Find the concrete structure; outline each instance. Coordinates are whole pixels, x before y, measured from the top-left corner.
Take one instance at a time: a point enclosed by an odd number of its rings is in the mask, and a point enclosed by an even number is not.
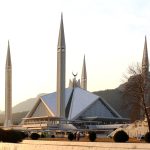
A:
[[[145,93],[144,92],[145,97],[145,101],[147,108],[149,108],[148,110],[150,114],[150,96],[149,92],[146,91],[149,91],[150,87],[149,81],[150,81],[149,66],[148,50],[147,45],[147,40],[145,35],[145,40],[143,53],[142,64],[142,74],[144,79],[144,83]],[[141,114],[142,114],[144,113],[142,108],[141,110]]]
[[[1,143],[0,145],[0,149],[3,150],[42,150],[50,150],[48,149],[57,150],[72,150],[70,149],[77,150],[137,150],[149,150],[150,148],[150,144],[146,143],[121,143],[103,142],[78,142],[72,141],[74,142],[68,141],[51,141],[29,140],[25,140],[21,143],[15,143],[17,144],[11,143]]]
[[[61,20],[59,34],[57,49],[57,117],[65,118],[65,74],[66,68],[65,70],[66,63],[65,65],[66,61],[66,52],[65,37],[64,33],[63,18],[62,13],[61,16]]]
[[[87,75],[86,68],[85,55],[84,57],[82,70],[81,81],[81,88],[85,89],[86,91],[87,89]]]
[[[72,73],[74,77],[72,80],[70,78],[69,83],[69,88],[80,87],[80,79],[77,80],[76,78],[77,74],[74,74]]]
[[[35,126],[41,128],[51,128],[51,127],[59,124],[60,127],[60,120],[61,122],[62,120],[61,125],[66,121],[73,124],[77,128],[82,126],[84,128],[88,127],[89,121],[94,122],[98,121],[100,124],[109,123],[123,123],[127,121],[127,120],[121,117],[104,99],[86,90],[87,88],[87,76],[86,69],[85,56],[84,56],[82,72],[81,81],[81,89],[80,86],[80,80],[77,81],[76,78],[77,74],[73,74],[74,76],[73,80],[71,81],[70,79],[70,84],[69,88],[65,88],[65,55],[66,51],[64,31],[63,22],[63,18],[61,14],[61,20],[59,34],[57,52],[57,91],[52,93],[43,95],[38,98],[37,102],[32,109],[23,120],[22,125],[28,127]],[[79,123],[84,122],[86,123],[84,125]]]
[[[12,124],[12,69],[11,58],[10,49],[9,40],[8,42],[7,56],[6,61],[5,76],[5,118],[4,127],[10,127]]]
[[[146,36],[145,35],[145,40],[143,53],[142,66],[142,72],[144,76],[144,78],[147,78],[148,77],[149,69],[149,62],[148,55],[147,42]]]
[[[66,120],[63,120],[70,123],[76,127],[77,128],[84,129],[89,128],[87,129],[93,128],[97,128],[98,127],[94,125],[101,124],[124,123],[129,121],[129,120],[122,118],[105,100],[98,96],[79,87],[76,87],[72,88],[66,88],[65,91],[65,116]],[[57,118],[57,109],[56,98],[57,94],[58,93],[54,92],[53,93],[47,94],[40,96],[36,103],[32,109],[23,120],[22,125],[24,126],[22,127],[33,128],[33,127],[46,129],[49,128],[58,128],[59,122],[58,124],[59,118],[58,116]]]
[[[76,80],[77,74],[72,73],[74,77],[72,80],[69,80],[69,88],[78,87],[83,88],[81,89],[87,90],[87,75],[86,68],[85,55],[84,56],[83,63],[81,77],[81,82],[80,84],[80,79],[77,80],[77,78]]]

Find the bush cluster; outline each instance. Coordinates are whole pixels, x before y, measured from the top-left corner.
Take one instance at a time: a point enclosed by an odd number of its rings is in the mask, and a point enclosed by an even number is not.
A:
[[[150,132],[147,132],[144,137],[145,142],[150,143]]]
[[[3,142],[17,143],[22,142],[22,140],[26,138],[27,136],[24,132],[16,130],[6,130],[0,129],[0,141]]]
[[[74,134],[73,133],[69,133],[68,136],[68,140],[72,141],[74,138]]]
[[[30,136],[31,139],[36,140],[40,138],[40,135],[37,133],[32,133]]]
[[[116,142],[125,142],[129,140],[129,136],[128,135],[125,131],[121,130],[117,132],[116,132],[113,137],[113,140]]]
[[[92,143],[93,142],[96,140],[96,133],[94,131],[90,131],[92,132],[89,132],[89,139]]]

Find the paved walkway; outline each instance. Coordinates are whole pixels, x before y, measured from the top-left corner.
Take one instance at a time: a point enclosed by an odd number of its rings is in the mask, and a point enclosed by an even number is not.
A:
[[[0,146],[0,150],[136,150],[134,149],[141,150],[150,150],[150,144],[144,143],[118,143],[94,142],[80,142],[60,141],[42,141],[24,140],[23,142],[18,144],[6,143],[1,143]]]

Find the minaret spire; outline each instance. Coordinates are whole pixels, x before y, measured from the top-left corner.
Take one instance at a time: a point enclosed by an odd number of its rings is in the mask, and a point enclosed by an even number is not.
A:
[[[65,49],[66,48],[65,41],[64,29],[63,20],[63,15],[61,12],[61,17],[60,28],[59,33],[58,44],[57,48],[60,49]]]
[[[59,34],[58,40],[57,51],[57,115],[58,117],[65,118],[65,72],[66,68],[65,70],[66,62],[66,54],[65,50],[66,52],[65,38],[64,31],[63,20],[63,16],[61,13],[61,18]]]
[[[6,64],[6,68],[11,67],[11,61],[10,48],[9,40],[8,39],[8,44],[7,53]]]
[[[5,74],[5,121],[4,126],[6,127],[10,127],[12,124],[12,69],[11,58],[10,49],[9,40],[8,42],[7,55],[6,59]]]
[[[86,67],[85,56],[84,54],[83,65],[82,69],[81,82],[81,88],[85,89],[86,91],[87,89],[87,76]]]
[[[149,62],[148,55],[147,42],[146,36],[145,35],[145,40],[143,53],[142,66],[142,72],[146,78],[147,75],[148,77],[149,67]]]

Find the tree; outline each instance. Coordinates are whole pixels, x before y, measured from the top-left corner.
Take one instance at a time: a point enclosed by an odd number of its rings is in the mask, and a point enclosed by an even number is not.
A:
[[[148,75],[144,75],[146,74],[142,71],[142,67],[137,63],[137,65],[135,65],[129,66],[128,71],[128,76],[126,75],[123,76],[127,79],[128,79],[128,83],[127,81],[124,85],[124,96],[129,96],[133,98],[129,100],[131,101],[129,102],[128,100],[128,107],[129,105],[131,106],[132,104],[132,109],[134,109],[141,114],[140,115],[140,116],[143,120],[143,116],[145,116],[147,120],[148,124],[149,132],[150,130],[150,121],[148,109],[147,109],[149,104],[148,101],[148,92],[150,89],[148,77]]]

